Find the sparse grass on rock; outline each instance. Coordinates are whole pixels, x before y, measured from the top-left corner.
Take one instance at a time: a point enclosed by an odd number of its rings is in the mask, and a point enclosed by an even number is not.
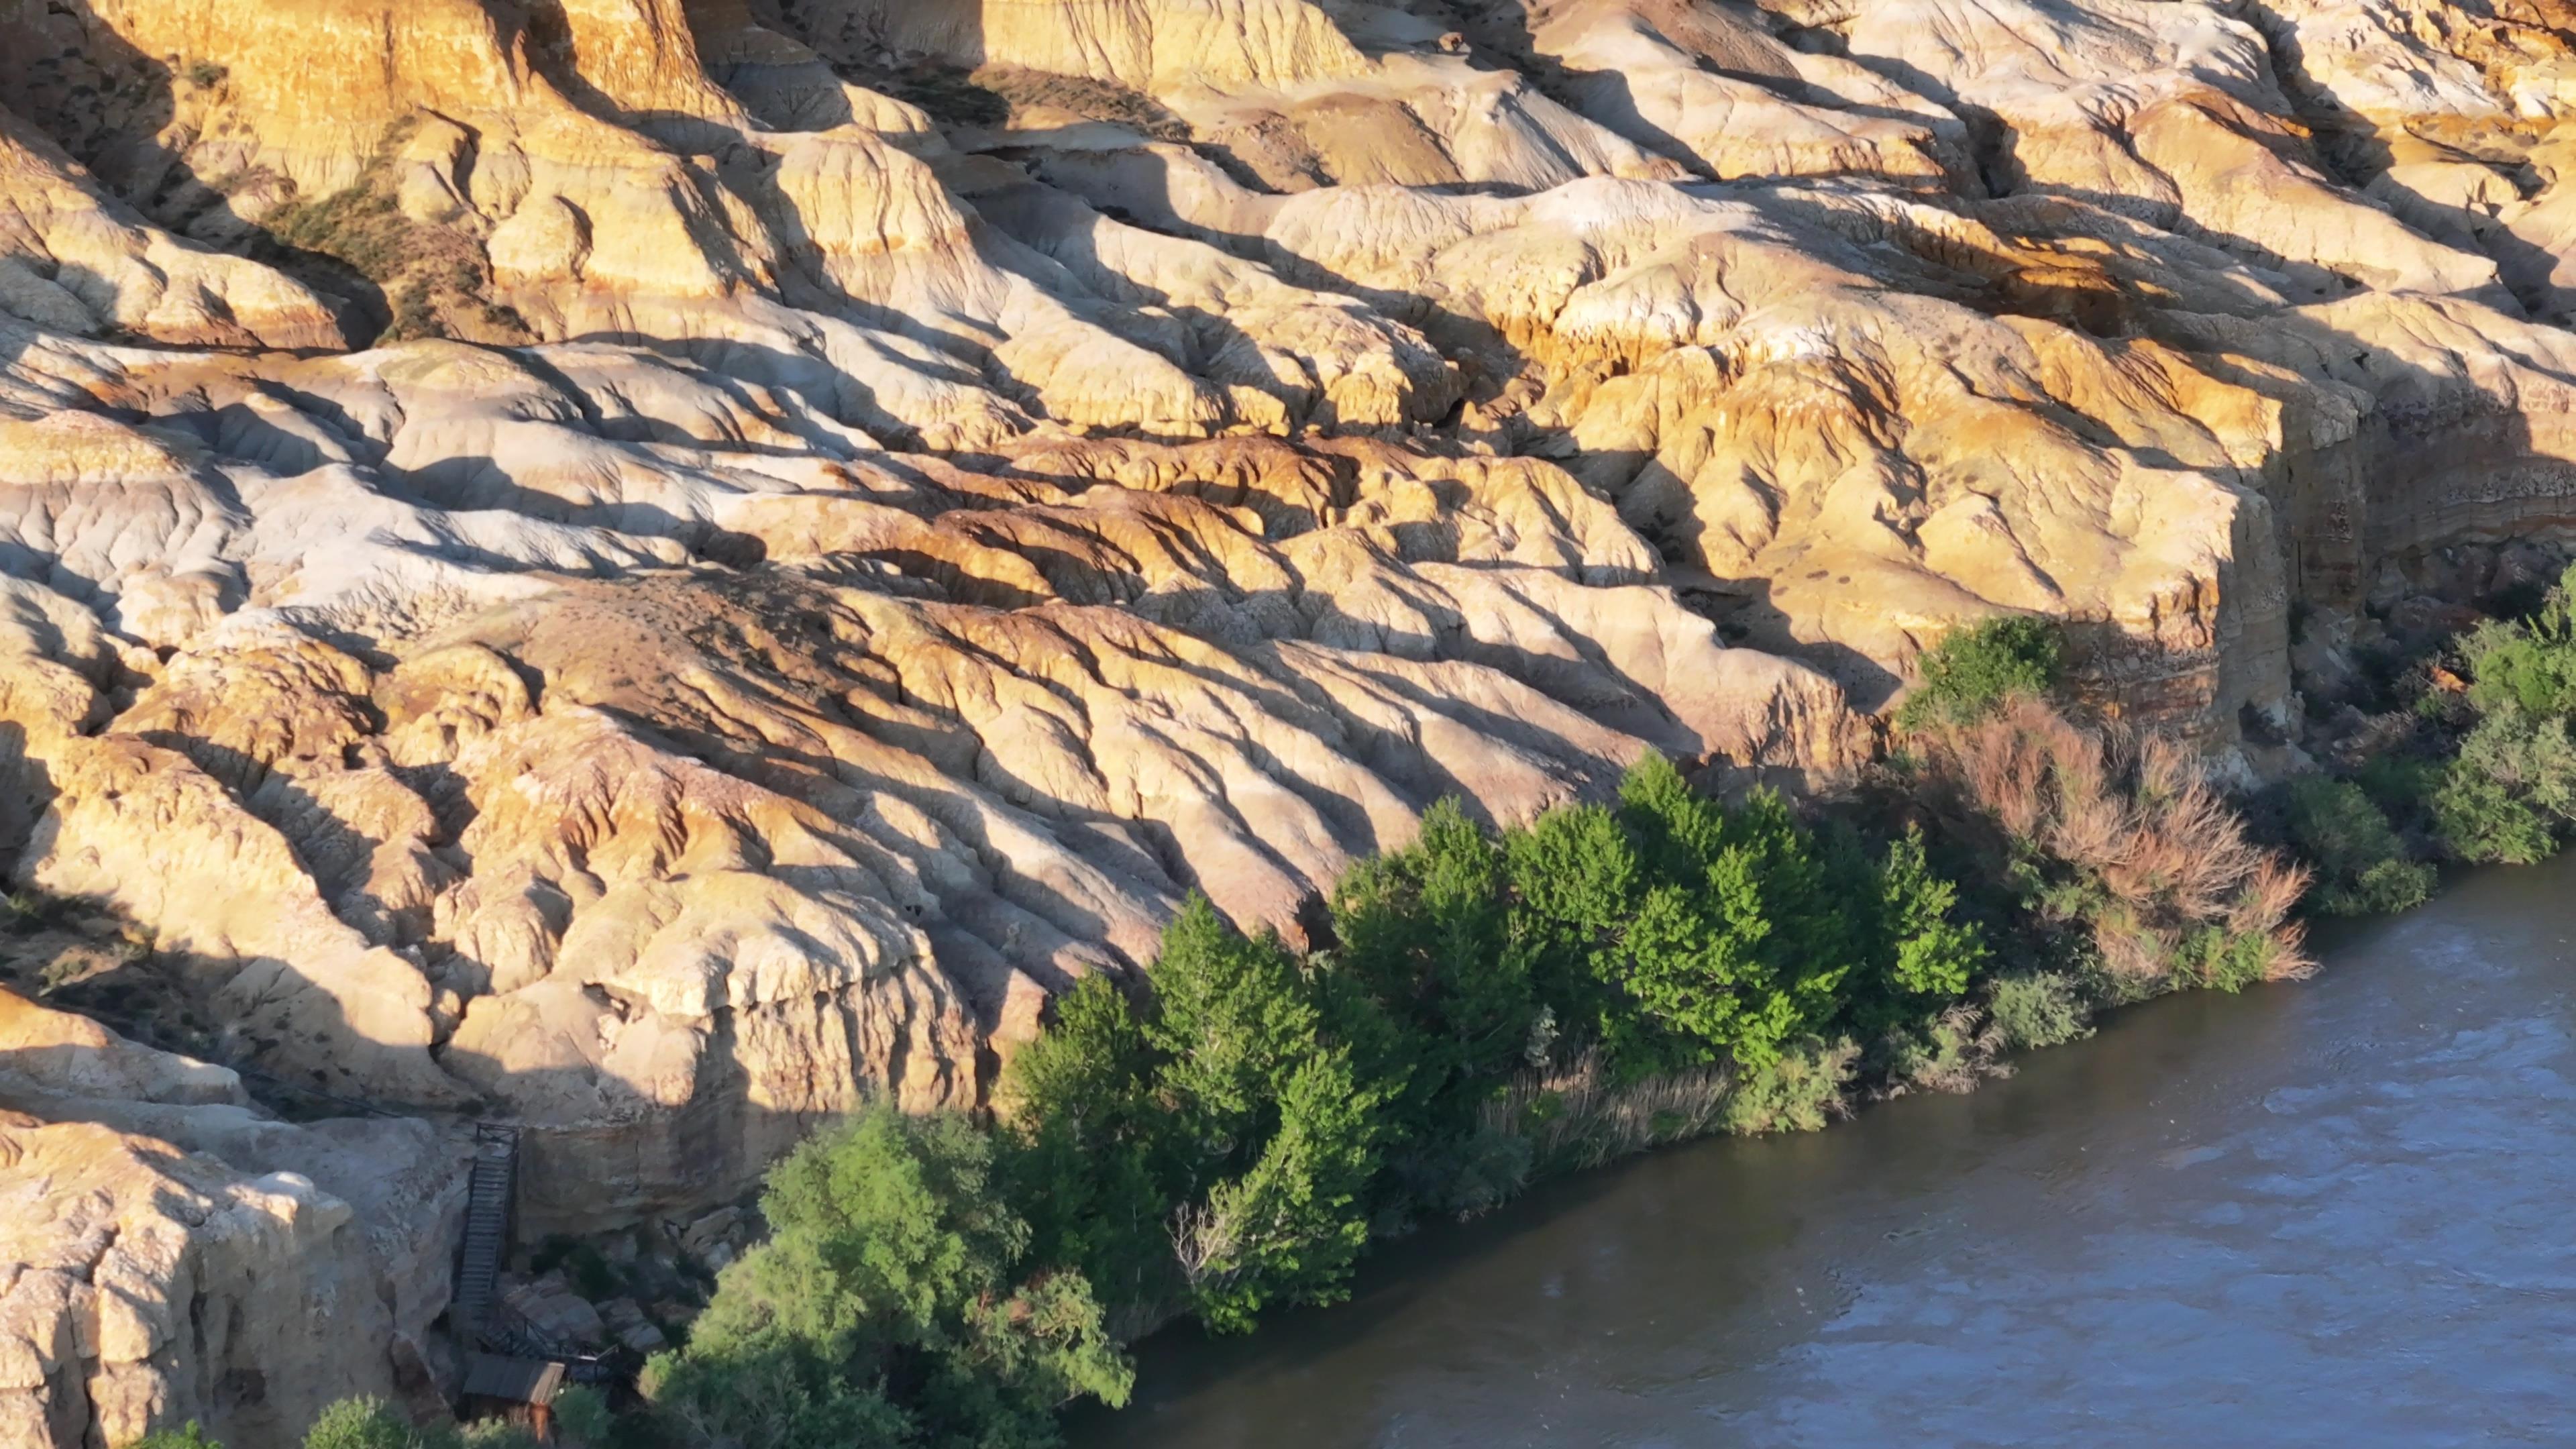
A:
[[[355,184],[327,195],[293,201],[269,213],[262,221],[273,247],[286,253],[290,271],[295,257],[322,258],[350,270],[382,293],[388,314],[375,341],[380,344],[430,337],[513,345],[534,339],[517,312],[494,300],[491,267],[480,242],[461,228],[419,221],[403,211],[394,194],[390,158],[405,137],[403,127],[390,132]]]

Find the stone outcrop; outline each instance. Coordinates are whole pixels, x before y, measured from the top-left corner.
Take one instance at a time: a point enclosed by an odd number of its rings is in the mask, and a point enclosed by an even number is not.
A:
[[[444,1309],[463,1207],[457,1134],[423,1120],[332,1120],[292,1126],[255,1109],[235,1072],[129,1043],[89,1021],[0,992],[0,1438],[37,1449],[129,1442],[153,1428],[194,1419],[233,1443],[292,1443],[322,1407],[338,1397],[434,1395],[429,1326]]]
[[[0,940],[13,984],[128,1030],[51,1023],[0,1060],[15,1151],[51,1186],[0,1205],[16,1268],[0,1423],[111,1445],[195,1413],[262,1443],[320,1393],[427,1383],[456,1123],[479,1114],[522,1124],[527,1233],[706,1221],[815,1124],[867,1097],[970,1107],[1071,981],[1136,972],[1186,894],[1297,937],[1351,860],[1401,843],[1442,795],[1502,822],[1597,792],[1648,748],[1682,758],[1713,787],[1826,784],[1866,760],[1923,647],[1960,625],[2011,612],[2065,618],[2081,683],[2102,707],[2186,734],[2237,776],[2295,765],[2302,697],[2375,587],[2450,545],[2565,536],[2576,521],[2576,214],[2554,120],[2576,97],[2556,10],[2379,0],[2241,8],[2184,0],[539,0],[0,0],[0,593],[0,871],[52,924]],[[110,1350],[88,1324],[112,1223],[152,1304],[240,1300],[232,1336],[199,1349],[153,1307]],[[323,1342],[295,1316],[335,1294],[377,1305]]]

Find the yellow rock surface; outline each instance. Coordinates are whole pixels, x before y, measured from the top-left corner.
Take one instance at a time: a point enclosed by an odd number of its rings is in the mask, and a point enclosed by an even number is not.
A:
[[[0,0],[0,680],[0,872],[119,931],[156,999],[204,1026],[198,1065],[0,997],[12,1062],[0,1239],[43,1268],[0,1281],[0,1437],[114,1445],[191,1415],[238,1443],[278,1437],[206,1387],[237,1367],[351,1393],[390,1383],[434,1312],[454,1203],[422,1188],[465,1113],[526,1124],[531,1230],[599,1229],[729,1201],[815,1123],[868,1097],[970,1107],[1069,982],[1137,972],[1186,893],[1294,935],[1351,860],[1401,843],[1443,794],[1498,822],[1597,793],[1650,747],[1728,787],[1825,782],[1866,762],[1924,647],[1961,623],[2021,611],[2068,619],[2080,684],[2107,707],[2187,733],[2235,779],[2296,763],[2290,613],[2349,619],[2381,574],[2453,544],[2567,534],[2576,517],[2576,211],[2558,118],[2576,91],[2555,8],[2492,15],[2433,0],[2222,6],[2195,0],[547,0]],[[144,1316],[89,1340],[81,1269],[120,1222],[157,1304],[191,1283],[276,1280],[232,1360],[182,1363]],[[343,1127],[286,1128],[257,1105],[287,1090],[392,1108],[411,1122],[370,1179]],[[298,1337],[297,1306],[366,1286],[384,1313],[326,1343]]]

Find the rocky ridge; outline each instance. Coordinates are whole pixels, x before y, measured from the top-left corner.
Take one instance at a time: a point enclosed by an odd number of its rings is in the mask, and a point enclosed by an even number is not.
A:
[[[129,1032],[20,1004],[0,1064],[12,1164],[0,1275],[0,1420],[33,1444],[118,1443],[185,1418],[261,1443],[326,1397],[430,1382],[463,1117],[525,1123],[530,1234],[704,1219],[819,1120],[879,1091],[916,1106],[970,1105],[1071,979],[1134,970],[1185,893],[1295,935],[1350,859],[1398,842],[1444,793],[1507,821],[1597,788],[1649,747],[1731,784],[1826,782],[1864,760],[1918,649],[1961,622],[2021,610],[2070,620],[2083,685],[2106,708],[2187,734],[2237,776],[2287,769],[2365,607],[2462,545],[2561,533],[2576,489],[2576,233],[2554,120],[2576,97],[2564,16],[2543,5],[2056,0],[277,0],[0,0],[0,200],[0,856],[33,925],[1,942],[15,985]],[[170,1316],[107,1331],[116,1302],[230,1304],[231,1336],[183,1348]],[[298,1339],[312,1302],[370,1302],[362,1330]]]

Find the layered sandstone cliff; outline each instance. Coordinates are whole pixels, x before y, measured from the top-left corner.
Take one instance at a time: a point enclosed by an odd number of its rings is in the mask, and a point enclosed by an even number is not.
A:
[[[324,1404],[355,1393],[398,1399],[432,1391],[430,1326],[447,1304],[451,1256],[463,1215],[460,1133],[423,1120],[333,1120],[293,1126],[256,1109],[235,1072],[129,1043],[82,1017],[48,1010],[0,989],[0,1440],[37,1449],[129,1442],[154,1428],[191,1420],[224,1425],[237,1443],[292,1443]]]
[[[1862,761],[1918,650],[1957,624],[2016,610],[2065,617],[2098,702],[2190,735],[2238,774],[2292,764],[2302,715],[2290,614],[2330,634],[2388,570],[2452,544],[2564,531],[2576,492],[2576,222],[2555,122],[2576,91],[2557,11],[2390,0],[2324,5],[2038,0],[0,0],[0,579],[0,865],[23,892],[128,944],[98,961],[34,936],[4,955],[18,985],[244,1075],[202,1102],[200,1069],[61,1071],[111,1044],[7,1046],[18,1159],[0,1228],[22,1257],[0,1421],[112,1444],[193,1414],[252,1443],[310,1405],[226,1376],[381,1390],[439,1307],[427,1265],[455,1205],[425,1186],[469,1115],[525,1123],[527,1230],[603,1230],[728,1202],[815,1122],[868,1096],[970,1105],[1068,981],[1135,969],[1186,892],[1293,935],[1352,858],[1400,842],[1443,794],[1507,821],[1597,788],[1650,747],[1733,784],[1823,784]],[[107,1223],[154,1248],[150,1302],[240,1298],[223,1347],[96,1337]],[[294,1337],[298,1304],[400,1282],[337,1347]],[[267,1122],[362,1106],[400,1138],[362,1171],[343,1128]]]

